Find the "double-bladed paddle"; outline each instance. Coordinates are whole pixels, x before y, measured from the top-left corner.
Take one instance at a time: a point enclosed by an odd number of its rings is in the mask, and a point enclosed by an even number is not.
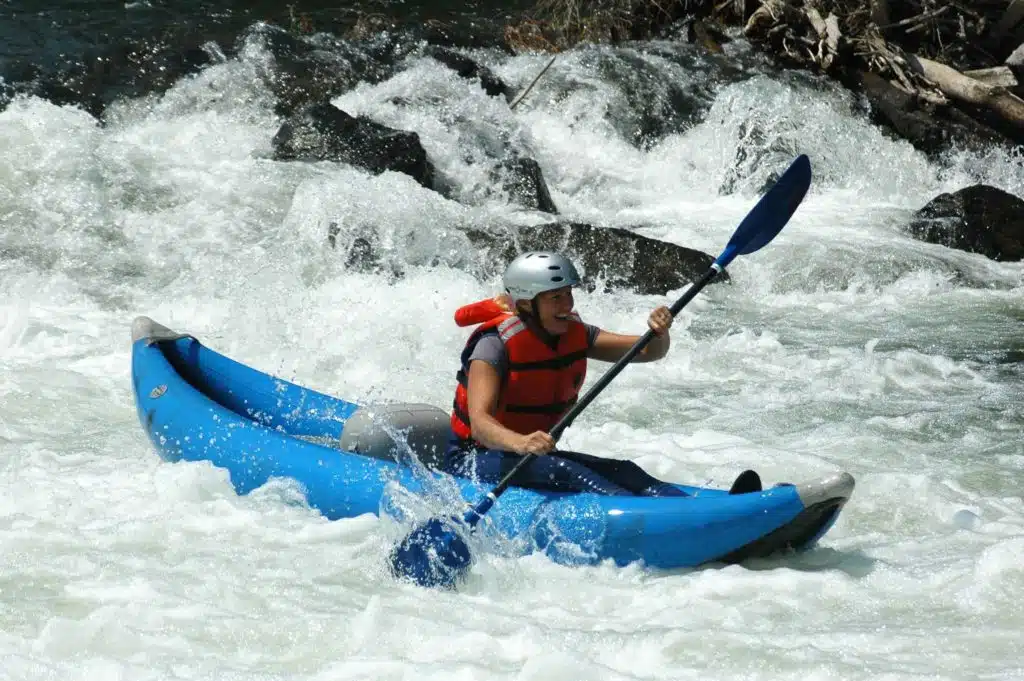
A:
[[[811,170],[808,156],[800,155],[743,220],[721,254],[702,277],[692,285],[670,308],[672,315],[676,315],[737,256],[753,253],[769,243],[785,226],[804,198],[811,182]],[[391,568],[395,575],[427,587],[439,586],[452,588],[463,578],[471,563],[469,547],[457,527],[458,519],[434,517],[416,528],[391,552]],[[648,330],[575,404],[549,432],[556,442],[565,429],[654,337],[654,331]],[[510,484],[517,472],[530,463],[535,455],[527,454],[498,483],[487,495],[465,513],[462,519],[463,529],[471,530],[490,509]]]

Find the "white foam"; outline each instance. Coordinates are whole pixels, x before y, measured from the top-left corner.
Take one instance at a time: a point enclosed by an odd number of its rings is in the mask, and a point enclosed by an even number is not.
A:
[[[986,360],[1017,348],[1024,267],[918,243],[901,231],[903,220],[933,194],[981,179],[1020,193],[1024,171],[1015,159],[961,156],[942,169],[850,113],[851,99],[757,79],[723,88],[707,121],[640,152],[617,132],[623,93],[607,85],[594,52],[560,55],[550,75],[516,112],[431,60],[415,60],[397,77],[343,94],[334,103],[385,124],[414,130],[461,202],[440,197],[403,176],[321,164],[274,163],[267,155],[279,122],[259,78],[268,56],[251,46],[241,59],[212,67],[158,97],[114,107],[104,128],[81,111],[22,98],[0,113],[0,216],[0,654],[3,678],[382,679],[998,678],[1014,667],[1021,594],[1021,395],[1017,365]],[[458,353],[467,334],[450,321],[457,306],[497,292],[498,279],[479,276],[457,229],[525,218],[484,184],[506,140],[538,160],[564,217],[609,225],[643,225],[644,233],[717,254],[754,201],[767,165],[720,197],[746,122],[756,119],[786,153],[809,152],[816,177],[811,193],[789,226],[767,248],[732,263],[732,284],[709,287],[681,313],[666,360],[626,368],[565,435],[566,446],[635,460],[656,474],[690,483],[726,486],[742,468],[757,468],[766,482],[810,480],[843,468],[857,476],[858,489],[818,551],[739,567],[654,573],[637,566],[565,568],[536,555],[517,559],[490,545],[461,592],[435,593],[393,583],[384,570],[387,550],[405,528],[368,516],[330,523],[304,505],[296,487],[282,480],[239,498],[225,473],[207,464],[161,463],[138,426],[131,393],[129,324],[143,313],[257,368],[345,397],[450,403]],[[577,309],[608,330],[639,334],[662,296],[580,291]],[[349,268],[344,247],[358,236],[372,237],[385,257],[380,274]],[[478,54],[509,81],[525,85],[546,59]],[[338,248],[325,244],[330,222],[338,224]]]

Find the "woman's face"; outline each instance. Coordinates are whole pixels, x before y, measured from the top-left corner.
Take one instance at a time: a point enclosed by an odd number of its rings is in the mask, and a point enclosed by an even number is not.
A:
[[[569,315],[573,311],[574,303],[572,287],[568,286],[538,294],[534,300],[535,309],[534,313],[542,327],[549,333],[553,335],[561,335],[568,331],[570,322]]]

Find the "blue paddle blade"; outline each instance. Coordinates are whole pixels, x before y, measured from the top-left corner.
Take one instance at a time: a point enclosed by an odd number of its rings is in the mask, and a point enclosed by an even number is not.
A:
[[[811,184],[811,167],[807,155],[799,155],[787,170],[747,215],[735,232],[723,252],[715,262],[723,269],[738,255],[744,255],[755,252],[771,241],[787,223],[801,203]]]
[[[391,553],[391,570],[396,577],[403,578],[425,587],[454,588],[465,576],[471,564],[471,557],[468,545],[456,530],[455,519],[447,520],[433,518],[410,533]]]

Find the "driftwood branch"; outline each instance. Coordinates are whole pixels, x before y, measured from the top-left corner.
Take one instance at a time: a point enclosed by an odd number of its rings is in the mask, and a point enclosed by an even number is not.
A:
[[[1024,100],[1015,93],[1024,93],[1024,0],[706,0],[535,0],[546,10],[540,18],[523,21],[505,38],[514,49],[563,49],[576,43],[629,40],[656,37],[681,17],[689,17],[687,39],[717,53],[721,49],[708,31],[723,24],[742,27],[744,37],[787,67],[819,69],[847,84],[862,82],[856,74],[871,73],[886,82],[913,121],[897,130],[915,129],[918,143],[930,147],[951,137],[934,130],[944,125],[958,134],[1001,135],[1016,143],[1024,143]],[[971,106],[949,106],[954,101]]]
[[[1007,57],[1004,63],[1009,66],[1020,66],[1024,65],[1024,43],[1022,43]]]
[[[942,92],[950,97],[969,104],[989,109],[1019,129],[1024,130],[1024,100],[1001,87],[993,86],[967,76],[946,65],[925,58],[914,56],[911,64],[928,80],[935,84]]]
[[[997,66],[995,67],[965,71],[962,73],[964,75],[994,87],[1014,88],[1018,87],[1019,83],[1011,68],[1005,66]]]
[[[825,20],[826,27],[825,44],[828,50],[828,57],[822,61],[822,67],[827,70],[832,63],[833,59],[837,58],[839,54],[839,41],[842,36],[839,26],[838,19],[835,14],[830,13]]]
[[[822,69],[827,71],[838,55],[840,37],[842,37],[837,18],[834,14],[830,13],[826,19],[822,18],[820,13],[815,7],[808,7],[804,10],[808,20],[818,37],[817,52],[811,55]]]
[[[812,6],[807,8],[805,12],[810,23],[815,32],[818,34],[819,39],[824,39],[826,34],[827,28],[825,21],[821,16],[819,11]]]
[[[548,62],[529,84],[510,104],[510,109],[514,110],[519,103],[526,97],[538,81],[551,66],[554,62],[557,56],[552,56]]]
[[[916,26],[922,24],[927,21],[935,18],[947,12],[953,6],[949,5],[944,5],[936,9],[890,24],[880,26],[880,28],[885,29],[907,26]],[[907,29],[910,32],[915,29]]]

